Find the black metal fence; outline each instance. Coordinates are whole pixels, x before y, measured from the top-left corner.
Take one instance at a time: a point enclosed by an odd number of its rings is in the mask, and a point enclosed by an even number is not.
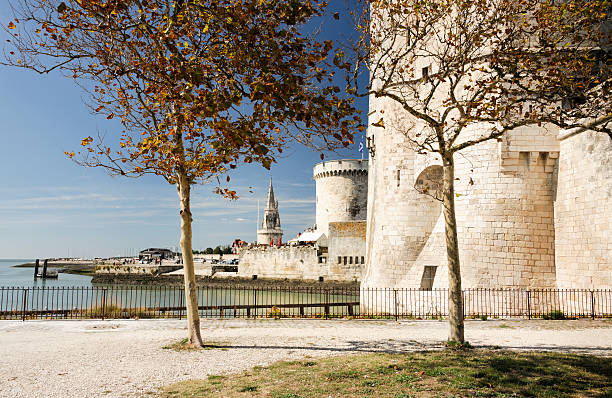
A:
[[[306,288],[294,287],[213,286],[197,288],[199,315],[204,318],[254,318],[259,317],[282,318],[288,317],[323,318],[353,317],[359,318],[424,319],[439,319],[448,316],[448,293],[446,289],[423,290],[413,289]],[[0,319],[121,319],[144,318],[181,318],[185,316],[185,295],[182,287],[170,286],[145,287],[135,286],[94,287],[0,287]],[[551,290],[465,289],[463,293],[465,318],[534,318],[553,319],[576,318],[612,318],[612,290],[581,290],[577,289]]]

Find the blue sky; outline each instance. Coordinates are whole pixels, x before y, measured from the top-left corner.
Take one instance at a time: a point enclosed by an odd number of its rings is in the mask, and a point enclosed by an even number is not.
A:
[[[179,245],[178,199],[175,188],[158,177],[145,177],[138,179],[111,177],[102,170],[82,168],[67,159],[63,152],[77,149],[82,138],[100,131],[112,135],[118,132],[117,126],[106,120],[92,115],[83,103],[81,90],[69,79],[62,77],[59,73],[42,76],[30,71],[0,67],[0,258],[36,258],[67,256],[79,257],[108,256],[132,254],[146,247],[171,247]],[[287,151],[269,171],[256,165],[241,166],[232,176],[233,187],[241,194],[240,200],[231,202],[214,194],[212,185],[195,186],[192,198],[194,221],[193,245],[196,250],[230,243],[235,237],[253,242],[256,238],[258,200],[264,206],[269,178],[273,176],[275,192],[279,202],[281,222],[287,241],[315,221],[315,185],[312,179],[312,166],[321,160],[318,153],[299,147]],[[333,38],[351,33],[349,24],[334,22],[325,27],[326,34]],[[360,157],[356,144],[340,154],[327,154],[327,159]],[[7,0],[0,0],[0,23],[6,26],[10,17]],[[368,103],[364,100],[360,105],[366,115]],[[4,46],[6,37],[2,31],[0,37]]]

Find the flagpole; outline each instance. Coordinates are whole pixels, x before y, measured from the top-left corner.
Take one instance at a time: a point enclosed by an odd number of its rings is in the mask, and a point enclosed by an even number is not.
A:
[[[257,237],[257,232],[259,228],[259,224],[260,208],[260,203],[259,199],[257,201],[258,205],[257,216],[257,220],[256,235]]]

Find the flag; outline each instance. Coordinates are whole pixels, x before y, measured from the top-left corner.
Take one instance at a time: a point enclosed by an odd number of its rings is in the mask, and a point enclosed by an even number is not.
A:
[[[364,138],[363,136],[361,141],[360,139],[358,150],[361,154],[361,158],[363,161],[364,155],[364,142],[363,138]]]

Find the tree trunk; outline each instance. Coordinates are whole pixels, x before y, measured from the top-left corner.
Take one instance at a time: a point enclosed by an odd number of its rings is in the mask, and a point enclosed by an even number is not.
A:
[[[450,332],[449,341],[464,343],[464,324],[462,290],[456,219],[455,214],[455,204],[454,181],[455,177],[453,153],[443,155],[444,184],[443,189],[443,207],[445,222],[445,227],[447,254],[449,289],[449,316]]]
[[[183,173],[178,176],[177,188],[180,201],[181,229],[181,234],[180,243],[182,254],[184,273],[184,279],[185,297],[188,327],[188,333],[189,343],[194,346],[203,346],[200,329],[200,322],[198,312],[198,305],[193,257],[192,242],[192,215],[190,209],[190,184],[186,174]]]

